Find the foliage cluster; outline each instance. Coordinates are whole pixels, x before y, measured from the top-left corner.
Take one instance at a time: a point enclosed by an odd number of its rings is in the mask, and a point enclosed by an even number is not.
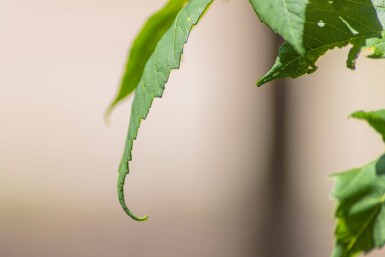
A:
[[[355,69],[356,58],[363,52],[370,58],[381,58],[385,56],[385,1],[381,0],[250,0],[250,3],[260,20],[286,41],[280,48],[275,64],[257,83],[258,87],[275,79],[294,78],[317,71],[316,61],[323,55],[334,48],[351,47],[346,63],[348,68]],[[162,96],[171,71],[179,68],[184,46],[192,29],[211,5],[214,0],[170,0],[163,8],[149,18],[133,43],[119,92],[107,111],[107,118],[112,109],[135,90],[135,97],[132,105],[131,116],[125,150],[119,169],[118,188],[119,201],[127,214],[135,220],[144,221],[149,217],[138,217],[127,208],[124,197],[124,184],[126,176],[129,172],[129,163],[132,159],[132,149],[141,123],[147,116],[154,98]],[[338,202],[335,214],[337,221],[335,232],[336,242],[332,257],[353,257],[383,246],[385,241],[385,154],[363,167],[333,175],[336,181],[333,195]],[[385,110],[370,112],[355,112],[352,117],[366,121],[385,139]]]

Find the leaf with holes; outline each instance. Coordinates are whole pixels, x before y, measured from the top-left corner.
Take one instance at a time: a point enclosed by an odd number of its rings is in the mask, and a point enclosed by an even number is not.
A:
[[[344,0],[314,0],[308,2],[305,15],[305,23],[303,35],[303,41],[306,53],[303,57],[289,41],[283,44],[279,51],[278,57],[275,63],[269,72],[258,81],[258,86],[273,80],[290,77],[294,78],[314,72],[317,68],[315,64],[318,59],[328,51],[336,47],[341,48],[350,44],[352,47],[348,56],[347,65],[349,68],[354,69],[356,60],[360,52],[363,50],[372,58],[384,57],[385,43],[384,31],[385,19],[385,2],[376,0],[362,0],[358,1]]]

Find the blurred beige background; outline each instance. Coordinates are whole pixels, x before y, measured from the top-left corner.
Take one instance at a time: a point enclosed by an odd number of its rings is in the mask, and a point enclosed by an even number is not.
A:
[[[116,193],[117,169],[121,156],[129,118],[131,99],[117,108],[108,127],[102,121],[103,114],[118,86],[129,45],[146,17],[162,5],[164,1],[104,0],[93,1],[83,0],[0,0],[0,91],[0,257],[44,256],[99,257],[105,256],[168,257],[180,256],[241,257],[263,256],[263,226],[267,203],[266,187],[272,143],[272,117],[274,110],[271,103],[273,84],[260,88],[255,87],[255,80],[266,71],[273,61],[272,35],[257,19],[247,1],[217,1],[192,33],[183,58],[182,69],[173,73],[162,100],[156,99],[148,119],[143,124],[134,148],[134,159],[126,185],[127,203],[138,215],[149,214],[151,219],[145,223],[135,223],[125,215],[118,204]],[[289,176],[287,198],[287,230],[290,248],[284,257],[329,257],[333,242],[332,236],[334,221],[331,214],[335,205],[330,197],[332,182],[327,176],[331,173],[362,165],[375,158],[383,149],[380,138],[364,123],[347,119],[348,114],[359,109],[377,109],[385,106],[381,72],[385,63],[361,59],[355,73],[344,68],[345,50],[339,50],[320,60],[320,70],[311,76],[288,82],[287,97],[286,165]]]

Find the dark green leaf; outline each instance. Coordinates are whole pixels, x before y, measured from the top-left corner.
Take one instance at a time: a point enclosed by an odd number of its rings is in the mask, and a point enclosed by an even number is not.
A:
[[[258,86],[270,81],[283,78],[290,77],[294,78],[305,74],[314,72],[316,68],[315,62],[328,51],[337,47],[341,48],[351,44],[353,47],[349,54],[347,62],[348,67],[354,69],[356,59],[362,50],[367,50],[370,57],[383,57],[385,46],[384,30],[385,18],[385,2],[376,0],[361,0],[357,1],[345,0],[312,0],[307,4],[305,19],[306,17],[303,35],[303,42],[307,53],[303,56],[297,52],[296,48],[292,46],[290,40],[282,46],[279,52],[279,55],[272,69],[262,78],[258,82]]]
[[[133,92],[137,86],[142,76],[145,65],[153,52],[157,44],[166,31],[168,30],[174,21],[176,16],[183,7],[189,0],[170,0],[164,7],[149,18],[139,33],[133,43],[129,55],[128,60],[119,90],[115,98],[107,110],[105,116],[107,120],[113,108],[121,101]]]
[[[280,34],[285,40],[289,42],[300,55],[305,55],[305,49],[303,43],[303,35],[305,20],[305,13],[307,4],[309,0],[249,0],[252,5],[259,18],[265,23],[274,31]]]
[[[131,116],[126,144],[119,170],[119,176],[117,188],[120,203],[126,213],[134,219],[140,221],[146,220],[147,216],[141,218],[136,216],[127,208],[124,197],[124,184],[126,176],[129,172],[129,161],[132,160],[132,151],[133,143],[137,136],[141,121],[146,118],[153,101],[154,97],[161,97],[165,89],[165,85],[168,80],[171,70],[179,68],[184,45],[187,41],[190,32],[193,26],[198,23],[199,19],[207,8],[211,4],[212,0],[190,0],[186,6],[180,11],[172,25],[159,42],[150,58],[146,64],[142,77],[135,92],[135,97],[132,105]]]

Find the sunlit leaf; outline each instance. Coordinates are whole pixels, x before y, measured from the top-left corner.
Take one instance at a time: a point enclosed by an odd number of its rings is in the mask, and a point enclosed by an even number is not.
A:
[[[274,31],[281,35],[285,40],[289,42],[300,55],[305,55],[305,49],[303,43],[303,34],[305,21],[305,17],[306,7],[309,0],[249,0],[252,5],[259,18],[265,23]]]
[[[336,47],[341,48],[350,44],[352,47],[347,60],[347,66],[354,70],[356,60],[362,49],[371,57],[375,58],[384,56],[385,41],[384,35],[385,13],[385,4],[383,1],[369,0],[352,1],[348,0],[311,0],[307,5],[305,17],[305,25],[303,35],[303,41],[306,52],[305,56],[301,56],[289,40],[280,49],[278,58],[270,71],[258,81],[258,86],[276,79],[280,79],[288,77],[296,78],[302,75],[314,72],[317,68],[315,64],[318,59],[328,51]]]

